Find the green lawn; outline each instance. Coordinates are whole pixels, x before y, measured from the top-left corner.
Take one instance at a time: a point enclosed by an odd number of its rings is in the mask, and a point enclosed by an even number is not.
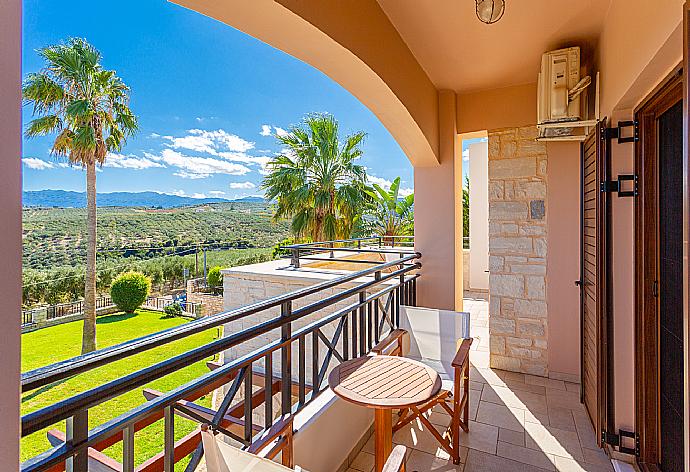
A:
[[[36,390],[22,394],[22,415],[168,358],[217,338],[221,332],[215,328],[96,369]],[[80,353],[82,321],[77,321],[39,330],[22,335],[22,372],[27,371],[73,357]],[[97,340],[99,349],[188,322],[182,318],[162,318],[163,313],[139,309],[134,315],[120,313],[99,317],[97,323]],[[89,418],[91,428],[115,417],[144,402],[140,388],[91,409]],[[139,464],[162,450],[163,442],[163,424],[162,420],[137,433],[135,445],[136,463]],[[145,386],[161,391],[168,391],[209,371],[204,362],[199,362],[155,381]],[[44,430],[23,438],[21,445],[22,461],[46,450],[50,447]],[[176,417],[175,434],[177,439],[191,432],[196,424]],[[117,460],[121,460],[122,452],[120,444],[103,451]],[[199,400],[199,404],[210,406],[211,398],[207,396]],[[64,422],[53,426],[64,431]]]

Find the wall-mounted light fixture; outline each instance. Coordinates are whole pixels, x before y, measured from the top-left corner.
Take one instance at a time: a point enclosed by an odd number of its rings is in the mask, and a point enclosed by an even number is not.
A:
[[[495,23],[501,19],[505,11],[505,0],[475,0],[476,4],[476,14],[479,20],[487,24],[491,24]]]

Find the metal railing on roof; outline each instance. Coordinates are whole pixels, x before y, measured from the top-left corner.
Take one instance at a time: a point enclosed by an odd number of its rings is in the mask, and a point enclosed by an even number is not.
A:
[[[345,257],[350,254],[365,254],[369,253],[398,255],[400,257],[414,252],[414,236],[390,235],[392,236],[377,236],[318,242],[306,243],[281,246],[280,249],[290,253],[292,267],[300,269],[302,261],[327,261],[327,259],[317,255],[327,253],[330,259],[336,259],[336,253],[340,253],[336,260],[342,263],[366,264],[371,265],[384,264],[386,260],[357,259]]]
[[[416,284],[421,254],[411,253],[397,259],[282,295],[257,302],[22,374],[22,392],[30,391],[232,321],[243,319],[279,306],[280,315],[239,331],[22,416],[22,438],[61,421],[67,421],[65,441],[21,464],[21,471],[44,471],[68,461],[75,472],[85,472],[88,468],[90,450],[100,451],[118,442],[123,442],[123,472],[134,471],[134,433],[159,419],[164,418],[164,444],[161,456],[166,471],[171,470],[179,458],[174,436],[174,413],[194,417],[182,400],[192,400],[230,383],[230,387],[212,421],[212,425],[245,445],[272,426],[274,419],[272,396],[280,395],[281,414],[295,414],[322,392],[330,362],[341,361],[367,353],[389,330],[399,327],[400,305],[416,305]],[[277,330],[281,334],[263,347],[231,361],[202,376],[148,401],[113,419],[89,429],[89,409],[164,376],[245,342]],[[294,331],[293,323],[307,316],[329,308],[335,310]],[[252,377],[263,375],[263,403],[254,401]],[[264,425],[253,425],[253,412],[262,403],[264,407]],[[326,291],[329,295],[300,307],[294,305],[298,301]],[[193,471],[201,458],[201,446],[197,446],[186,471]],[[243,384],[246,399],[239,409],[230,407]],[[280,377],[273,379],[274,354],[280,355]],[[307,372],[305,359],[307,342],[311,342],[311,373]],[[229,411],[237,413],[230,425],[241,429],[232,431],[226,430]],[[292,350],[297,346],[297,373],[293,374]],[[334,324],[333,336],[329,338],[322,328]],[[355,300],[341,308],[335,309],[335,303]],[[264,374],[255,373],[262,365]]]

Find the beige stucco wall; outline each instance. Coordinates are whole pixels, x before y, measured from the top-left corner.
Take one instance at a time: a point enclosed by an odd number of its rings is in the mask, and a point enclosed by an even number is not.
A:
[[[462,239],[461,221],[457,224],[456,202],[460,191],[455,185],[456,160],[461,157],[457,155],[456,100],[455,93],[443,90],[439,95],[439,120],[441,124],[440,145],[440,167],[415,167],[414,177],[415,197],[415,248],[423,254],[422,273],[418,286],[418,305],[443,309],[462,309],[462,270],[455,271],[455,267],[462,267],[462,253],[456,254],[456,243]]]
[[[580,330],[579,289],[574,282],[580,278],[580,162],[579,143],[567,143],[551,142],[547,144],[548,162],[547,187],[547,229],[548,235],[547,278],[548,332],[549,346],[558,346],[549,350],[549,359],[548,364],[550,376],[570,380],[580,380]]]
[[[21,276],[22,254],[21,227],[22,222],[21,203],[22,180],[21,175],[21,34],[21,20],[22,2],[18,0],[0,0],[0,111],[0,173],[2,180],[0,187],[0,219],[3,223],[3,229],[0,233],[0,247],[2,251],[4,267],[0,274],[0,297],[3,301],[2,326],[0,337],[0,376],[3,380],[0,390],[0,413],[3,421],[0,430],[0,463],[8,470],[16,470],[19,462],[19,416],[20,348]]]

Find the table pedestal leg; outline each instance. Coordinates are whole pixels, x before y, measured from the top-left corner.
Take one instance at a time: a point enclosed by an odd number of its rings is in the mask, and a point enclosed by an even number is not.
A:
[[[386,461],[392,450],[392,414],[390,409],[377,409],[375,410],[375,471],[380,472],[382,471]]]

